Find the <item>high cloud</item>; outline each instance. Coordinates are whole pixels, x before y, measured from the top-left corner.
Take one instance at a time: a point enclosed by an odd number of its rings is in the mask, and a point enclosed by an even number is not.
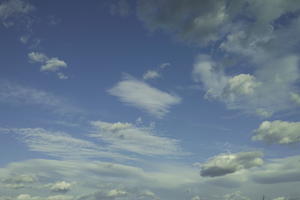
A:
[[[118,150],[122,151],[126,151],[136,153],[141,155],[156,156],[173,156],[184,155],[180,147],[178,140],[165,137],[159,136],[155,134],[153,129],[148,127],[138,127],[132,124],[128,123],[121,123],[119,122],[115,123],[111,123],[100,121],[94,121],[90,123],[96,128],[96,132],[90,135],[103,141],[106,143],[110,144],[109,147]]]
[[[177,96],[168,93],[160,90],[156,88],[152,87],[146,83],[129,77],[130,78],[126,78],[118,83],[112,88],[107,91],[112,95],[119,97],[120,101],[126,104],[136,107],[145,111],[159,118],[163,117],[163,116],[169,112],[171,106],[181,103],[181,98]]]
[[[68,65],[65,63],[66,62],[55,57],[51,58],[48,58],[45,54],[37,52],[32,52],[28,54],[28,56],[31,62],[40,63],[42,63],[42,66],[40,67],[40,71],[46,71],[53,72],[57,72],[58,77],[60,79],[66,79],[69,78],[62,73],[63,72],[58,72],[59,71],[63,68],[67,68]]]
[[[261,141],[272,144],[287,144],[300,143],[300,122],[291,122],[285,121],[278,120],[274,121],[265,121],[260,124],[259,128],[254,131],[254,135],[255,134],[252,138],[252,140]]]
[[[36,105],[41,107],[55,112],[60,114],[77,113],[83,113],[83,111],[75,106],[71,105],[67,100],[45,91],[21,85],[17,83],[1,80],[0,81],[0,102],[9,104],[18,105]]]
[[[254,167],[261,166],[263,163],[262,156],[264,155],[260,152],[240,152],[242,153],[230,154],[221,154],[214,157],[210,159],[205,163],[201,165],[201,176],[207,176],[211,177],[222,176],[236,172],[240,170],[247,169]]]

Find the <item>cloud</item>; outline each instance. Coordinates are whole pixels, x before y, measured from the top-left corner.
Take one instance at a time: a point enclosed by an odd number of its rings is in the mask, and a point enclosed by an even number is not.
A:
[[[118,16],[124,17],[128,16],[130,13],[130,6],[128,2],[126,1],[128,0],[117,0],[119,1],[115,3],[110,5],[110,14],[113,15],[120,15]]]
[[[0,20],[5,27],[9,27],[14,25],[15,23],[14,19],[15,20],[17,18],[21,18],[25,16],[29,13],[33,11],[35,8],[34,6],[27,2],[20,0],[5,0],[0,3]]]
[[[181,103],[181,98],[177,96],[168,93],[160,90],[156,88],[152,87],[146,83],[132,78],[126,78],[118,83],[112,88],[108,90],[109,94],[119,97],[120,101],[131,106],[138,108],[147,112],[159,118],[163,117],[165,115],[169,112],[171,106]]]
[[[148,71],[144,73],[143,78],[144,80],[155,79],[160,77],[160,74],[156,71],[152,70],[148,70]]]
[[[65,63],[66,62],[55,57],[51,58],[48,58],[45,54],[37,52],[32,52],[28,54],[29,60],[32,62],[38,63],[42,63],[41,68],[40,66],[40,71],[46,71],[53,72],[57,72],[59,79],[68,79],[68,77],[63,74],[64,73],[58,72],[63,68],[67,68],[68,65]]]
[[[260,184],[271,184],[275,185],[277,183],[283,183],[300,182],[300,174],[299,170],[300,164],[299,160],[300,158],[299,156],[292,156],[290,157],[278,159],[272,159],[261,168],[259,170],[255,171],[250,175],[251,179]]]
[[[251,200],[251,199],[243,195],[240,191],[238,191],[224,195],[223,199],[226,200]]]
[[[174,0],[149,0],[151,1],[143,0],[139,0],[137,9],[139,19],[143,21],[150,30],[157,30],[157,29],[173,33],[179,38],[188,42],[196,42],[199,44],[206,43],[217,40],[219,36],[219,32],[218,31],[221,25],[225,24],[228,19],[228,15],[226,12],[226,1],[211,0],[201,1],[190,0],[186,1]]]
[[[211,56],[205,55],[199,55],[194,65],[193,73],[192,73],[194,81],[201,83],[205,92],[205,97],[209,99],[215,99],[225,103],[226,106],[230,109],[237,109],[242,110],[246,113],[257,114],[264,117],[268,117],[277,112],[289,110],[295,107],[295,103],[292,102],[291,93],[294,89],[294,85],[299,77],[298,60],[299,58],[295,56],[291,56],[275,59],[271,62],[257,70],[254,75],[248,74],[226,75],[224,66],[221,64],[213,60]],[[295,102],[295,94],[293,99]]]
[[[142,155],[153,156],[178,156],[186,154],[181,150],[178,140],[165,137],[158,136],[154,134],[154,130],[149,127],[138,127],[133,124],[127,123],[121,123],[119,122],[115,123],[111,123],[100,121],[94,121],[90,124],[97,129],[89,136],[97,138],[104,142],[108,144],[110,148],[121,151],[126,151],[131,152]]]
[[[170,64],[172,63],[162,63],[159,67],[159,68],[164,69],[172,65]]]
[[[125,196],[128,194],[126,191],[117,189],[113,189],[113,190],[108,191],[106,195],[108,196],[106,197],[113,197],[113,198]]]
[[[260,166],[264,163],[261,157],[264,155],[260,152],[240,152],[242,153],[230,154],[221,154],[214,157],[209,160],[205,163],[201,165],[201,176],[205,177],[206,176],[211,177],[222,176],[236,172],[244,169],[248,169],[254,167]]]
[[[60,114],[77,113],[83,113],[83,111],[75,106],[71,105],[67,100],[57,96],[45,91],[33,88],[20,85],[16,83],[0,80],[0,102],[9,104],[18,105],[37,105]]]
[[[59,182],[57,182],[51,186],[51,191],[56,192],[64,192],[64,193],[69,191],[71,189],[72,185],[73,184],[63,181]]]
[[[289,144],[298,143],[300,142],[300,122],[290,122],[278,120],[274,120],[276,121],[265,121],[260,124],[259,128],[254,131],[254,135],[255,134],[252,138],[252,140],[257,141],[263,141],[267,143],[274,144],[281,144],[285,145]]]
[[[9,132],[21,135],[20,141],[26,144],[31,151],[40,152],[56,158],[64,159],[85,160],[92,158],[96,158],[103,157],[101,158],[120,159],[130,159],[129,157],[121,155],[120,154],[111,152],[107,149],[87,140],[77,138],[70,135],[64,132],[59,132],[49,131],[45,129],[41,128],[14,128],[9,130]]]

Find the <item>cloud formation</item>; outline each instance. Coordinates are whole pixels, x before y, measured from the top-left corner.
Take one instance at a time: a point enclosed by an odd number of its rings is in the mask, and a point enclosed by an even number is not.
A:
[[[179,156],[185,154],[181,149],[178,140],[165,137],[159,136],[155,134],[153,129],[149,127],[138,127],[132,124],[128,123],[123,123],[119,122],[115,123],[111,123],[100,121],[94,121],[90,123],[96,128],[96,131],[89,135],[99,139],[106,143],[108,143],[110,148],[115,149],[121,151],[126,151],[131,152],[142,155],[153,156]]]
[[[66,62],[55,57],[51,58],[48,58],[45,54],[37,52],[32,52],[28,54],[28,56],[30,61],[36,63],[42,63],[42,66],[40,67],[40,71],[43,71],[56,72],[59,79],[68,79],[68,77],[61,72],[58,72],[63,68],[67,68],[68,65],[65,63]]]
[[[240,152],[242,153],[230,154],[221,154],[214,157],[210,159],[205,163],[201,165],[201,176],[206,177],[206,176],[211,177],[223,176],[229,174],[234,173],[240,170],[247,169],[254,167],[261,166],[263,163],[262,156],[264,155],[260,152]]]
[[[263,141],[270,144],[281,144],[285,145],[289,144],[298,143],[300,142],[300,122],[292,122],[277,120],[273,121],[265,121],[260,124],[259,128],[254,131],[254,135],[255,134],[252,138],[252,140],[257,141]]]
[[[181,98],[177,96],[168,93],[160,90],[151,86],[146,83],[129,77],[130,78],[126,78],[118,83],[112,88],[108,90],[109,94],[110,94],[119,98],[121,102],[140,109],[145,111],[159,118],[163,117],[165,115],[169,112],[171,106],[181,103]]]
[[[34,6],[27,2],[20,0],[5,0],[0,3],[0,20],[2,24],[6,27],[9,27],[14,25],[15,24],[15,20],[16,18],[20,18],[25,16],[29,13],[33,11],[35,8]]]

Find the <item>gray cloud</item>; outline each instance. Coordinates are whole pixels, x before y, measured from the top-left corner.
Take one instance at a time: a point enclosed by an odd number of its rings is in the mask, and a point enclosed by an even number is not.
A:
[[[221,154],[214,157],[210,159],[205,163],[201,165],[201,176],[206,177],[204,176],[213,177],[222,176],[236,172],[244,169],[248,169],[254,167],[260,166],[264,163],[261,157],[264,155],[260,152],[240,152],[242,153],[230,154]]]

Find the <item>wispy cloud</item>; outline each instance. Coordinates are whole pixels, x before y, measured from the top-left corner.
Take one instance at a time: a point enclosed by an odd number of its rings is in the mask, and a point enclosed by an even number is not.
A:
[[[28,56],[31,62],[38,63],[42,63],[42,66],[40,67],[40,71],[43,71],[56,72],[59,79],[68,79],[68,77],[61,72],[60,71],[61,69],[66,68],[68,66],[65,61],[59,59],[55,57],[51,58],[48,58],[45,54],[37,52],[32,52],[28,54]]]
[[[119,97],[120,101],[131,106],[133,106],[143,110],[159,118],[163,117],[165,115],[169,112],[171,106],[181,103],[181,98],[177,96],[168,93],[160,90],[151,86],[144,82],[131,78],[125,78],[112,88],[108,90],[109,94]]]
[[[90,136],[100,139],[104,142],[109,144],[109,147],[118,151],[126,151],[131,152],[142,155],[151,156],[178,156],[187,155],[181,149],[178,140],[165,137],[159,136],[155,134],[153,128],[147,127],[138,127],[132,124],[128,123],[121,123],[119,122],[115,123],[111,123],[100,121],[94,121],[90,123],[97,129],[94,133],[90,134]]]
[[[8,81],[0,80],[0,102],[9,104],[22,105],[36,105],[49,110],[53,110],[53,111],[61,114],[74,113],[83,113],[83,111],[75,106],[73,106],[69,103],[68,103],[66,99],[56,96],[48,92],[41,90],[21,85]]]

